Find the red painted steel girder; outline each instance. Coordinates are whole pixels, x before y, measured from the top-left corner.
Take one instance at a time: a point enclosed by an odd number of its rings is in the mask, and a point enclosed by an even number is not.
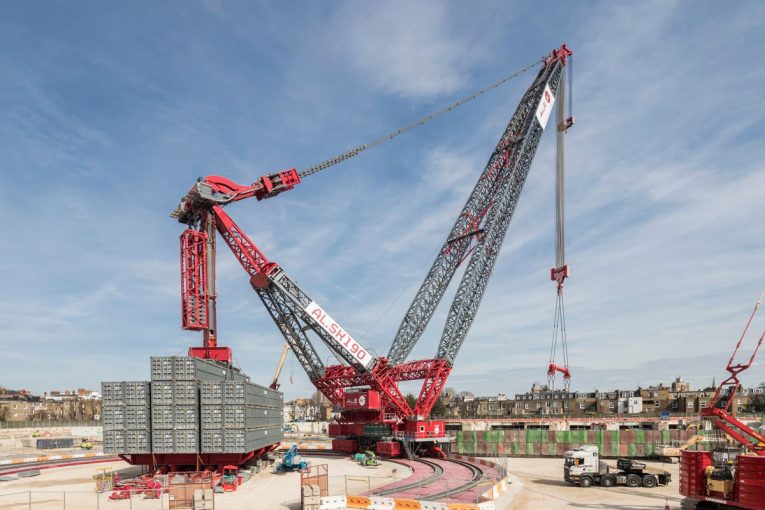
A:
[[[405,418],[416,415],[421,416],[427,416],[435,403],[452,369],[445,360],[437,359],[427,359],[412,361],[394,366],[379,362],[378,366],[387,366],[387,371],[383,373],[376,366],[372,373],[360,374],[351,367],[343,365],[327,366],[324,377],[315,383],[318,389],[328,397],[334,404],[342,405],[344,390],[351,387],[368,386],[381,392],[389,406],[393,406],[397,410],[396,414],[401,418]],[[396,404],[391,395],[400,394],[397,383],[403,381],[412,381],[415,380],[424,380],[415,409]]]
[[[431,365],[424,380],[415,408],[416,415],[425,417],[429,416],[431,411],[444,387],[449,375],[451,371],[451,366],[444,360],[433,360],[438,362]]]
[[[284,191],[290,190],[300,183],[300,177],[296,169],[292,169],[260,177],[253,183],[249,185],[240,185],[222,176],[207,176],[199,180],[183,198],[171,215],[181,223],[192,224],[201,212],[209,210],[215,204],[223,205],[244,199],[254,197],[258,200],[274,197]]]
[[[258,278],[268,274],[273,270],[279,266],[275,263],[272,263],[225,212],[221,206],[213,206],[212,211],[216,219],[216,227],[226,243],[229,247],[234,255],[251,278]]]
[[[759,433],[734,417],[723,409],[714,407],[708,407],[702,410],[701,415],[713,419],[715,426],[723,430],[741,444],[746,446],[752,451],[758,455],[765,456],[765,435]]]
[[[181,281],[182,329],[189,330],[203,330],[209,327],[207,255],[206,249],[207,233],[192,229],[186,229],[180,237],[181,263]]]

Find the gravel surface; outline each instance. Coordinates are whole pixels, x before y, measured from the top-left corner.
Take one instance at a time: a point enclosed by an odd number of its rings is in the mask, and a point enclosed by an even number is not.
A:
[[[679,478],[678,465],[647,462],[650,466],[665,469],[672,474],[672,482],[667,486],[650,489],[644,488],[633,489],[625,487],[602,488],[598,487],[583,488],[569,484],[563,480],[563,459],[511,458],[508,462],[513,487],[506,495],[498,499],[496,505],[497,510],[547,510],[571,508],[584,509],[624,510],[664,509],[667,501],[672,510],[680,510],[682,497],[679,493]]]

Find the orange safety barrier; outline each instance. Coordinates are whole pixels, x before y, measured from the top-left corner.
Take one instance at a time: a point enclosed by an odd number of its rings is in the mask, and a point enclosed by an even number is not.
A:
[[[394,510],[421,510],[421,504],[418,500],[400,499],[394,499]]]
[[[362,496],[347,496],[346,498],[347,504],[347,508],[362,509],[368,509],[370,505],[370,498]]]

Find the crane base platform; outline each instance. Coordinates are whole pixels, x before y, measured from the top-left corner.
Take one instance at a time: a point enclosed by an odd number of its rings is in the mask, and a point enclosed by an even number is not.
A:
[[[278,447],[279,442],[267,447],[254,451],[242,453],[206,453],[138,454],[120,454],[119,458],[132,465],[141,465],[148,466],[150,470],[158,471],[162,473],[167,473],[208,470],[214,472],[222,472],[224,466],[232,466],[243,467],[256,460]]]

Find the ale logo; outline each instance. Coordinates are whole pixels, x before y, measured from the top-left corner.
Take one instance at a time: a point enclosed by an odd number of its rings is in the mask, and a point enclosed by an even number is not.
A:
[[[359,397],[358,402],[360,406],[364,406],[366,402],[366,397],[362,395],[362,396]]]

